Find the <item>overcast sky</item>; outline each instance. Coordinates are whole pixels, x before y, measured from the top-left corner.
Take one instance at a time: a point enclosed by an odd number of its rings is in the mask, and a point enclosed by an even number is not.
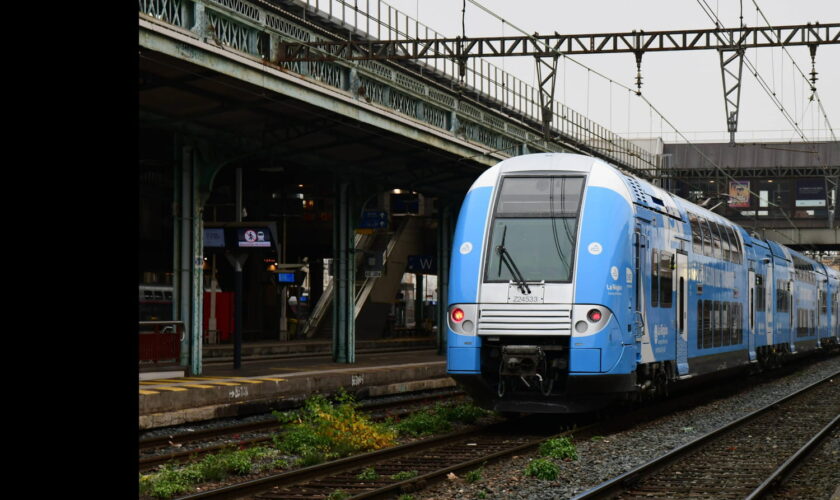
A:
[[[690,29],[706,29],[714,26],[696,0],[479,0],[480,4],[504,18],[505,25],[467,0],[466,9],[466,36],[518,35],[512,24],[529,32],[569,34]],[[724,140],[726,128],[719,55],[715,50],[646,53],[642,63],[643,93],[675,126],[693,141]],[[563,74],[558,76],[555,98],[617,133],[629,137],[659,136],[660,127],[670,140],[672,129],[658,118],[640,98],[568,61]],[[808,85],[793,68],[790,58],[776,49],[749,49],[746,54],[766,81],[783,100],[784,107],[793,115],[809,140],[830,137],[816,102],[808,104]],[[800,140],[793,128],[744,66],[738,140],[769,139]],[[792,25],[818,21],[822,23],[840,22],[840,0],[755,0],[773,26]],[[460,36],[462,0],[387,0],[391,5],[446,36]],[[818,92],[835,134],[840,136],[840,44],[822,46],[817,50]],[[573,56],[576,60],[628,87],[635,88],[635,60],[631,54]],[[527,57],[494,58],[490,61],[528,83],[536,84],[534,59]],[[739,1],[705,0],[727,28],[739,25]],[[744,21],[747,26],[766,26],[751,0],[743,0]],[[812,70],[807,47],[790,47],[788,51],[806,75]]]

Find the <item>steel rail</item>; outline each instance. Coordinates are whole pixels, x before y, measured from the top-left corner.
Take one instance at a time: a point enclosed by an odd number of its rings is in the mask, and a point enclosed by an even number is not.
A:
[[[626,489],[628,485],[636,483],[643,478],[650,476],[667,466],[687,456],[692,452],[711,442],[725,433],[746,423],[788,401],[800,396],[838,376],[840,372],[837,372],[798,391],[767,405],[720,428],[706,434],[657,458],[639,466],[623,474],[590,489],[576,496],[571,500],[588,500],[612,497]]]
[[[829,435],[832,429],[837,425],[840,420],[839,414],[801,448],[773,472],[767,480],[766,480],[748,496],[745,500],[753,500],[764,497],[772,491],[783,485],[787,480],[796,470],[816,449]]]
[[[452,440],[480,432],[485,432],[489,429],[506,425],[508,423],[498,423],[489,425],[479,430],[473,428],[431,437],[418,441],[323,463],[282,473],[271,475],[253,480],[241,482],[220,488],[181,497],[177,500],[220,499],[235,498],[269,489],[275,486],[283,484],[295,484],[311,478],[321,477],[386,459],[399,456],[409,452],[421,451]]]
[[[159,437],[140,441],[140,450],[146,450],[164,446],[176,441],[191,442],[245,432],[280,430],[284,426],[276,420],[268,420],[259,422],[252,422],[219,428]],[[272,435],[238,440],[236,442],[219,444],[187,450],[158,455],[146,456],[139,459],[139,471],[146,471],[160,464],[171,460],[182,461],[187,460],[194,456],[215,452],[231,446],[251,445],[272,440]],[[358,406],[361,411],[370,412],[422,402],[451,399],[456,401],[464,395],[463,391],[451,391],[441,394],[431,394],[416,396],[395,401],[379,402]],[[400,412],[388,415],[402,417],[417,410],[405,410]],[[381,420],[377,416],[373,420]]]

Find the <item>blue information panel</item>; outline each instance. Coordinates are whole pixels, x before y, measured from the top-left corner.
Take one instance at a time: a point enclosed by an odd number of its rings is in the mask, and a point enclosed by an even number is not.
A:
[[[278,282],[283,283],[295,283],[295,273],[293,272],[280,272],[282,273],[278,273]]]
[[[437,265],[435,256],[431,255],[408,255],[408,263],[407,272],[422,274],[437,274]]]
[[[204,247],[211,248],[225,248],[225,234],[223,228],[205,228],[203,237],[204,243]]]
[[[388,228],[388,216],[386,212],[382,211],[364,211],[359,222],[359,229],[384,229]]]

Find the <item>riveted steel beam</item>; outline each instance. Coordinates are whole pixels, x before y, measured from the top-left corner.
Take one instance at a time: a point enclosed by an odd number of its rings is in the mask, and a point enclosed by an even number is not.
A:
[[[840,23],[773,26],[662,31],[638,31],[614,33],[533,35],[504,37],[482,37],[388,40],[365,40],[300,42],[281,42],[278,51],[280,61],[328,61],[340,59],[351,60],[400,60],[415,59],[526,56],[553,57],[559,53],[568,55],[585,54],[628,53],[697,50],[735,50],[741,48],[796,46],[812,46],[840,43]]]

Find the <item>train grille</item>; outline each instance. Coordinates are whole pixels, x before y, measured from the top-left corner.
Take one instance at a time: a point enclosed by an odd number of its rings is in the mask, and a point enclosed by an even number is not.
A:
[[[513,334],[534,335],[571,335],[571,306],[558,304],[481,304],[479,308],[478,335],[509,335]]]

